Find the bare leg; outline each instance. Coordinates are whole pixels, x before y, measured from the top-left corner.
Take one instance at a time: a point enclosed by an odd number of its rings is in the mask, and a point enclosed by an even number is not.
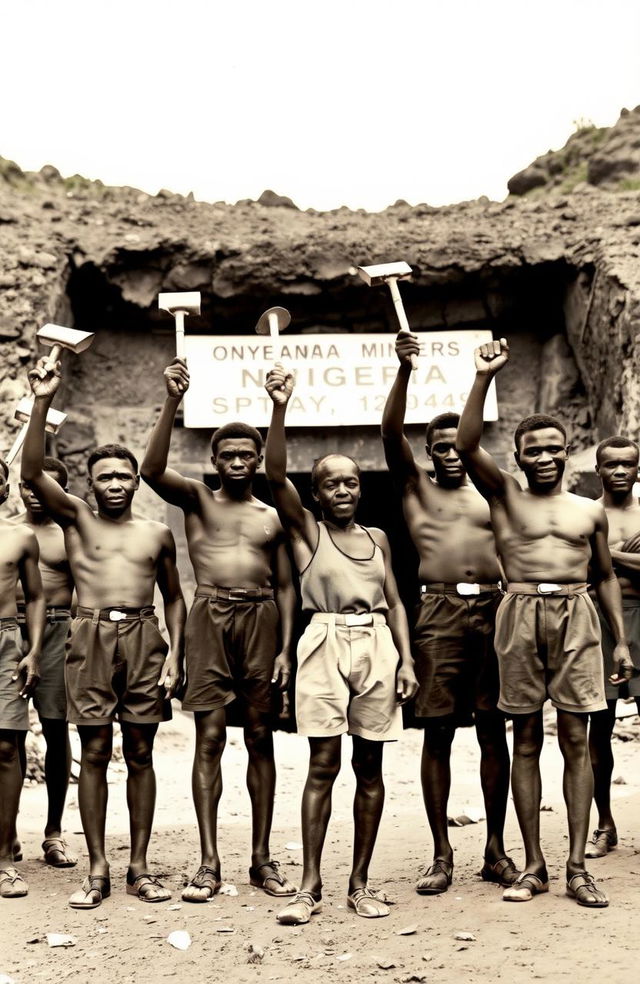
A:
[[[22,781],[26,775],[27,760],[26,753],[26,741],[27,731],[18,731],[13,733],[17,736],[17,745],[20,771]],[[22,856],[22,847],[17,832],[17,812],[14,820],[13,829],[11,837],[13,846],[12,851],[12,857]]]
[[[220,873],[220,861],[217,848],[217,822],[218,806],[222,790],[220,763],[226,740],[225,708],[221,707],[210,711],[195,712],[196,742],[192,776],[192,789],[199,830],[201,850],[201,863]]]
[[[510,761],[505,728],[505,720],[501,711],[493,712],[476,712],[475,719],[477,737],[481,752],[480,775],[487,821],[487,837],[484,854],[486,861],[493,863],[505,857],[505,851],[503,837],[509,789]]]
[[[62,832],[62,818],[69,782],[71,767],[71,751],[67,723],[63,720],[41,719],[42,729],[46,744],[45,762],[44,767],[48,798],[48,812],[44,838],[60,837]]]
[[[589,818],[593,789],[593,775],[589,758],[587,734],[588,715],[557,711],[558,728],[558,741],[564,760],[563,791],[567,808],[569,832],[569,858],[566,871],[571,875],[584,870],[584,854],[588,831]]]
[[[309,738],[310,752],[309,770],[303,793],[302,804],[303,876],[300,891],[310,893],[318,900],[321,895],[322,883],[320,871],[321,856],[331,811],[332,788],[340,769],[341,751],[341,736],[326,738]]]
[[[276,775],[273,746],[273,736],[267,715],[247,706],[245,710],[245,718],[244,739],[248,754],[247,783],[252,809],[252,853],[251,866],[257,868],[270,860],[269,841],[273,815]]]
[[[441,858],[451,863],[453,859],[453,852],[448,835],[447,808],[451,782],[450,759],[452,742],[455,732],[454,726],[449,718],[434,718],[429,720],[425,729],[421,766],[421,779],[423,796],[428,820],[434,843],[434,858]]]
[[[368,879],[368,871],[376,839],[384,803],[385,792],[382,773],[383,742],[369,740],[353,735],[352,765],[357,784],[354,802],[354,840],[353,863],[348,892],[350,896],[357,888],[366,888]]]
[[[513,733],[514,739],[512,777],[512,785],[513,799],[525,849],[525,862],[524,871],[537,874],[544,872],[546,881],[545,861],[542,853],[540,841],[540,808],[542,791],[540,769],[540,756],[543,744],[543,727],[542,710],[529,715],[513,715]]]
[[[106,773],[112,752],[112,724],[98,726],[78,725],[78,731],[82,747],[81,764],[78,788],[78,804],[89,855],[90,875],[108,875],[109,868],[105,852],[105,829],[108,792]]]
[[[158,725],[138,725],[122,721],[123,753],[128,772],[127,781],[127,797],[130,825],[131,849],[129,871],[130,881],[148,870],[147,859],[147,849],[151,834],[156,795],[156,782],[152,759],[153,745]]]
[[[15,832],[16,820],[23,780],[19,756],[19,733],[14,730],[8,730],[2,729],[0,733],[0,867],[5,868],[13,866]]]
[[[610,788],[614,762],[611,744],[611,738],[615,722],[617,700],[608,700],[606,710],[590,714],[589,743],[589,751],[594,783],[594,797],[598,812],[598,830],[615,831],[615,823],[611,811]]]

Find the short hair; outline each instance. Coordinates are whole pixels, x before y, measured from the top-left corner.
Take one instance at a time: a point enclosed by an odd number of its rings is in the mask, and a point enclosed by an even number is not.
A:
[[[132,466],[137,476],[139,468],[137,460],[131,451],[123,445],[113,443],[100,446],[91,453],[87,461],[87,470],[90,477],[92,468],[100,459],[113,458],[124,460],[128,460]]]
[[[9,480],[9,467],[7,463],[4,458],[0,457],[0,467],[3,470],[5,479]]]
[[[317,478],[318,472],[324,462],[331,458],[345,458],[352,462],[355,465],[358,478],[360,478],[361,470],[358,461],[348,454],[344,454],[341,452],[330,452],[314,460],[311,472],[311,480],[312,488],[315,492],[317,489]]]
[[[607,447],[618,448],[631,448],[635,451],[636,456],[640,458],[640,449],[637,443],[630,439],[621,435],[616,435],[605,439],[599,443],[596,449],[596,461],[599,465],[602,453]]]
[[[460,420],[460,414],[450,411],[438,415],[427,424],[425,438],[426,446],[430,447],[432,442],[433,434],[436,430],[450,428],[457,428]]]
[[[66,467],[60,459],[50,456],[46,456],[43,460],[43,470],[56,474],[59,483],[64,490],[68,483],[68,472]]]
[[[518,425],[515,431],[514,440],[516,451],[519,452],[519,443],[523,434],[542,429],[549,428],[560,430],[566,443],[567,439],[567,434],[566,429],[560,421],[550,415],[544,414],[533,414],[523,419]]]
[[[233,438],[243,438],[253,440],[258,454],[262,453],[263,440],[262,436],[257,429],[243,422],[235,421],[224,425],[216,429],[213,433],[211,440],[211,450],[214,457],[217,455],[217,449],[220,441]]]

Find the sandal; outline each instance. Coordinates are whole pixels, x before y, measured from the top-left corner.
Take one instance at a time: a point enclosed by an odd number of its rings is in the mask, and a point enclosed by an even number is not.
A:
[[[356,915],[366,918],[374,918],[383,917],[389,915],[390,911],[389,907],[381,895],[367,888],[358,888],[351,894],[347,896],[347,906],[355,910]]]
[[[249,868],[250,881],[250,885],[260,888],[268,895],[276,897],[284,897],[297,895],[297,887],[288,881],[279,871],[279,863],[276,861],[269,861],[258,866]]]
[[[44,853],[44,860],[47,865],[57,868],[69,868],[75,866],[78,860],[74,855],[70,853],[68,846],[62,837],[58,837],[45,839],[42,844],[42,848]]]
[[[587,846],[585,852],[585,858],[591,859],[603,857],[611,850],[616,847],[618,842],[617,833],[615,829],[596,829],[593,833],[592,841]]]
[[[219,871],[217,871],[211,867],[202,864],[199,868],[194,876],[185,887],[181,895],[183,901],[195,903],[202,903],[210,901],[220,889],[222,884]]]
[[[517,878],[512,885],[506,888],[502,897],[504,901],[517,902],[526,902],[531,900],[534,895],[544,893],[549,891],[549,883],[546,868],[541,872],[542,878],[534,873],[523,872]]]
[[[28,886],[26,881],[15,867],[0,868],[0,897],[7,898],[16,898],[28,896]]]
[[[312,915],[320,912],[322,908],[322,901],[315,898],[310,892],[298,892],[294,898],[278,913],[276,918],[281,924],[290,925],[301,925],[309,922]]]
[[[604,908],[609,905],[609,901],[606,895],[601,890],[597,888],[592,875],[586,871],[575,873],[567,882],[566,887],[566,893],[570,898],[575,898],[578,904],[585,907],[598,908]]]
[[[93,909],[99,906],[105,898],[109,897],[111,893],[110,877],[101,875],[89,875],[84,880],[80,889],[71,895],[68,901],[69,906],[75,909]]]
[[[495,883],[503,887],[509,887],[516,881],[520,874],[513,860],[509,856],[505,856],[493,863],[485,860],[482,868],[479,873],[481,878],[485,881]]]
[[[441,858],[436,858],[433,863],[423,874],[416,885],[416,892],[419,894],[428,895],[441,894],[446,892],[452,881],[453,863]]]
[[[147,873],[142,873],[129,882],[127,876],[126,889],[126,894],[135,896],[141,901],[152,903],[158,903],[171,900],[171,892],[163,886],[157,878]]]

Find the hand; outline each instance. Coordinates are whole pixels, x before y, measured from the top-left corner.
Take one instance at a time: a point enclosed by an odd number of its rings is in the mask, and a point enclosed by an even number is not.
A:
[[[419,686],[412,664],[406,664],[402,663],[398,671],[396,679],[396,697],[397,701],[400,705],[404,704],[416,694]]]
[[[166,658],[162,670],[158,685],[165,688],[167,699],[171,699],[175,694],[178,688],[182,678],[182,670],[180,658],[169,653]]]
[[[420,352],[420,348],[417,336],[411,333],[401,332],[396,336],[395,345],[395,350],[400,364],[412,368],[411,362],[412,356],[419,356]]]
[[[294,381],[293,374],[289,371],[285,369],[281,363],[276,363],[273,369],[269,370],[266,379],[265,388],[275,405],[287,405],[294,388]]]
[[[630,657],[629,648],[626,643],[618,643],[613,652],[614,671],[609,678],[609,682],[617,686],[632,678],[634,671],[634,667]]]
[[[61,375],[60,370],[60,361],[53,362],[46,357],[39,359],[36,365],[28,374],[29,383],[32,391],[35,397],[52,397],[59,387]]]
[[[286,691],[291,673],[291,661],[288,655],[283,653],[279,653],[274,660],[271,683],[276,685],[282,691]]]
[[[189,388],[190,378],[185,361],[176,357],[171,364],[165,368],[164,373],[165,382],[168,395],[175,399],[180,399]]]
[[[509,347],[505,338],[501,338],[481,345],[474,350],[474,355],[476,370],[477,374],[489,375],[493,375],[499,371],[506,363],[509,357]]]
[[[34,692],[40,677],[38,655],[33,652],[28,652],[17,664],[15,672],[12,677],[12,682],[17,681],[20,676],[25,675],[25,683],[20,692],[20,696],[26,699],[32,696]]]

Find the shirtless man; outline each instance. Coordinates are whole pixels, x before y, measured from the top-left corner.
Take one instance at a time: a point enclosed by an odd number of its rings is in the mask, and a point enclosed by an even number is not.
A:
[[[509,787],[509,757],[503,713],[497,709],[499,690],[498,667],[493,642],[495,615],[501,596],[498,584],[500,573],[487,503],[469,482],[455,447],[458,413],[441,414],[426,427],[426,454],[433,463],[435,480],[417,465],[403,429],[412,356],[420,354],[416,335],[399,334],[395,345],[400,365],[382,417],[382,434],[387,464],[393,480],[401,491],[404,517],[419,555],[421,598],[413,639],[419,690],[415,706],[416,720],[425,728],[420,781],[434,845],[434,859],[415,886],[418,894],[438,894],[446,891],[452,880],[453,851],[448,835],[447,807],[451,781],[450,756],[456,726],[474,723],[481,753],[480,776],[488,824],[481,878],[507,887],[519,876],[514,863],[505,853],[503,835]]]
[[[321,855],[331,811],[332,787],[340,769],[342,733],[350,733],[353,739],[352,764],[356,779],[353,861],[346,904],[359,916],[373,918],[389,915],[384,899],[367,887],[368,873],[384,802],[382,771],[383,743],[400,737],[402,727],[400,705],[415,694],[417,686],[410,649],[407,619],[392,572],[388,539],[382,530],[357,526],[354,517],[360,497],[359,467],[351,457],[329,453],[315,462],[312,472],[313,495],[324,516],[320,522],[302,505],[298,492],[286,476],[285,412],[293,390],[293,377],[279,364],[267,376],[266,388],[273,402],[272,421],[267,435],[265,465],[276,507],[290,541],[300,580],[302,607],[312,618],[299,643],[296,688],[297,733],[308,736],[310,748],[309,770],[302,801],[303,878],[299,894],[276,916],[281,923],[295,925],[306,923],[321,909]]]
[[[599,621],[587,591],[588,567],[601,606],[616,641],[614,656],[615,681],[632,670],[625,640],[620,589],[612,567],[607,541],[607,518],[601,503],[563,491],[562,480],[568,453],[565,429],[556,419],[538,414],[521,421],[515,432],[515,461],[524,473],[528,485],[524,491],[513,476],[499,469],[491,456],[480,448],[484,403],[492,378],[508,361],[508,347],[505,338],[480,346],[475,353],[476,376],[458,427],[457,447],[468,473],[489,504],[497,547],[508,582],[507,592],[497,611],[495,642],[500,672],[500,708],[513,717],[514,746],[512,776],[513,797],[525,848],[525,870],[503,894],[505,901],[529,901],[535,894],[548,891],[549,881],[539,837],[541,779],[539,762],[543,741],[542,705],[548,696],[557,708],[558,741],[564,760],[563,790],[567,807],[569,835],[566,892],[582,906],[602,908],[609,902],[583,865],[594,779],[588,755],[588,714],[606,708]]]
[[[32,531],[2,519],[0,523],[0,898],[15,898],[27,895],[28,885],[13,865],[16,859],[15,840],[16,821],[23,779],[20,757],[22,737],[29,729],[28,697],[32,695],[38,680],[39,669],[38,665],[43,636],[45,603],[38,563],[39,553],[37,540]],[[22,655],[22,639],[17,619],[16,592],[17,581],[21,582],[25,604],[25,615],[30,647],[26,654]],[[9,493],[9,469],[4,459],[0,459],[0,504],[5,502]]]
[[[107,798],[107,768],[111,757],[113,721],[118,714],[122,730],[123,752],[128,771],[127,788],[131,835],[131,850],[126,882],[126,892],[145,902],[163,902],[171,895],[148,871],[146,854],[152,826],[156,789],[152,758],[153,745],[159,722],[172,716],[168,702],[180,680],[185,609],[175,562],[175,545],[170,529],[161,523],[133,518],[131,505],[139,483],[137,460],[127,448],[113,444],[96,449],[88,458],[88,485],[95,497],[97,513],[83,500],[66,492],[44,469],[44,429],[46,414],[60,381],[59,364],[42,359],[28,375],[35,400],[23,451],[22,479],[34,492],[49,516],[62,527],[67,555],[77,592],[78,605],[67,642],[65,672],[69,722],[77,724],[82,748],[78,801],[90,862],[89,875],[68,901],[74,909],[96,908],[110,893],[109,867],[105,853],[105,829]],[[153,608],[154,587],[157,582],[162,592],[171,647],[168,654]]]
[[[167,466],[172,427],[178,406],[190,382],[185,364],[177,359],[165,370],[167,399],[152,433],[142,466],[142,477],[162,498],[184,510],[186,537],[198,587],[185,630],[187,685],[182,709],[194,711],[196,738],[192,786],[201,842],[201,865],[181,896],[185,901],[203,903],[211,899],[221,886],[220,860],[217,847],[217,816],[222,787],[220,763],[226,739],[225,705],[237,699],[241,709],[248,759],[247,782],[252,810],[252,849],[250,883],[275,897],[294,895],[297,888],[285,879],[269,852],[276,780],[272,727],[273,685],[285,691],[290,675],[290,647],[296,598],[282,528],[274,509],[252,496],[252,480],[261,461],[262,438],[257,430],[239,422],[215,430],[212,441],[212,462],[221,484],[215,492],[203,483],[186,478]]]
[[[602,857],[617,844],[617,830],[611,811],[610,787],[613,768],[611,737],[616,718],[617,696],[633,696],[640,714],[640,504],[632,492],[638,473],[639,448],[637,444],[625,437],[615,436],[601,442],[596,451],[596,470],[602,482],[603,494],[600,500],[607,515],[609,526],[609,546],[622,593],[624,623],[634,668],[632,677],[619,687],[607,680],[614,670],[612,658],[615,642],[600,609],[607,709],[590,715],[589,747],[594,777],[594,798],[598,811],[598,825],[585,853],[588,858]]]
[[[45,863],[57,868],[73,867],[77,861],[62,836],[62,819],[71,770],[71,750],[68,730],[64,673],[65,643],[71,620],[70,608],[73,590],[73,581],[66,554],[62,529],[49,517],[32,491],[21,481],[19,488],[25,511],[12,519],[14,523],[25,526],[34,533],[39,545],[39,563],[46,605],[46,622],[40,661],[40,678],[33,697],[34,705],[38,713],[46,746],[44,769],[48,800],[48,811],[42,847]],[[48,457],[44,459],[44,470],[66,491],[68,471],[59,459]],[[18,584],[18,620],[27,643],[24,595]],[[23,773],[27,761],[23,757]]]

